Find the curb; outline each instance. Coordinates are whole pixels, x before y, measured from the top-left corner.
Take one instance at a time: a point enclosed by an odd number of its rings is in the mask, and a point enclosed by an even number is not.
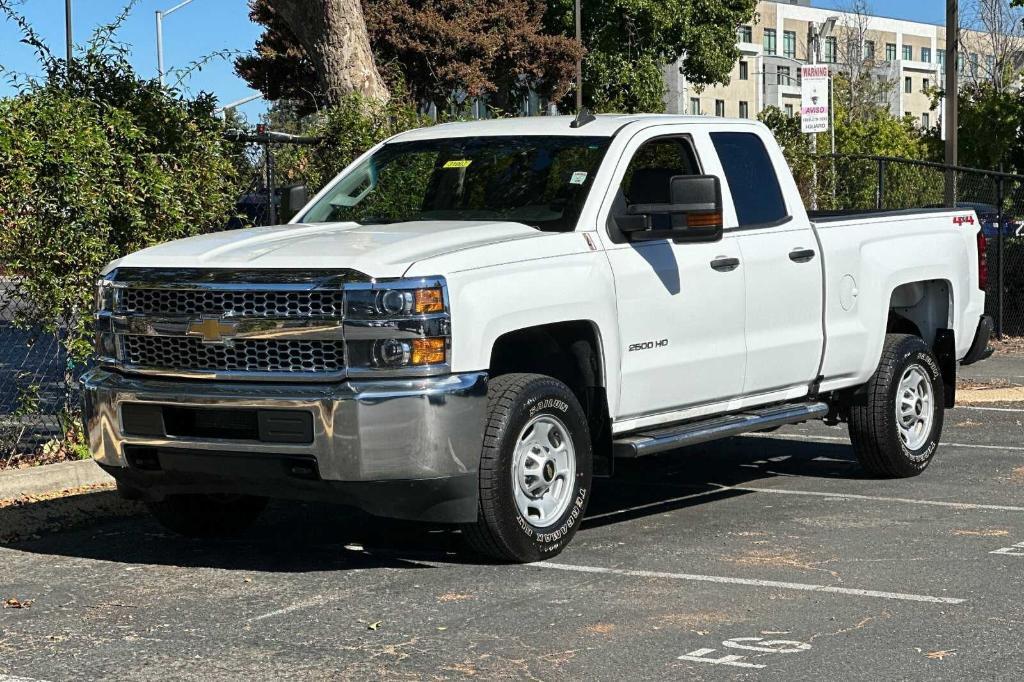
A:
[[[114,480],[92,460],[83,460],[45,465],[24,469],[0,471],[0,500],[20,498],[27,495],[37,495],[58,492],[69,489],[108,484],[113,484]]]

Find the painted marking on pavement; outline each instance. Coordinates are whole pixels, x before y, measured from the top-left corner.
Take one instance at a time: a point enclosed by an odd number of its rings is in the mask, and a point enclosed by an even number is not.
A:
[[[657,578],[712,583],[829,593],[863,597],[945,604],[960,604],[966,600],[957,598],[857,589],[826,585],[731,577],[641,570],[634,570],[575,565],[552,562],[538,562],[530,565],[535,567],[593,574],[605,574],[645,578]]]
[[[1024,512],[1024,507],[1017,506],[984,504],[892,497],[855,494],[770,488],[762,488],[746,486],[732,486],[714,483],[708,484],[717,486],[722,490],[734,490],[748,492],[846,499],[866,501],[876,501],[933,506],[964,510],[1008,511],[1016,512]]]
[[[0,682],[46,682],[40,679],[17,676],[13,676],[0,673]]]
[[[1024,542],[1020,542],[1008,547],[1006,547],[992,551],[990,554],[997,554],[1015,556],[1024,556]]]
[[[1024,408],[1003,408],[997,407],[975,406],[962,406],[958,405],[956,409],[984,411],[986,411],[1016,413],[1024,413]]]

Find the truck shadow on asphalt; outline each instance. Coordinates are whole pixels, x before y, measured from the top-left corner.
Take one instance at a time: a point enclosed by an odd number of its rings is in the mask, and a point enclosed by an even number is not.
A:
[[[32,554],[82,558],[119,563],[289,573],[376,568],[429,568],[431,563],[488,563],[464,549],[459,532],[449,527],[380,519],[341,506],[313,503],[273,502],[254,527],[238,538],[213,541],[189,540],[164,530],[146,514],[140,504],[121,501],[112,490],[100,493],[0,509],[0,533],[0,546]],[[615,478],[595,480],[591,502],[577,541],[585,540],[588,530],[690,507],[711,506],[722,500],[753,493],[725,488],[785,476],[864,479],[849,445],[752,438],[733,439],[639,460],[617,462]],[[51,523],[19,535],[16,524],[25,524],[27,514]],[[51,529],[59,519],[61,529]]]

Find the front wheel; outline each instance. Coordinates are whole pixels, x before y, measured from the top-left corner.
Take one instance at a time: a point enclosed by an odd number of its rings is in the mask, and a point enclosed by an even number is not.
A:
[[[872,475],[892,478],[913,476],[922,473],[933,458],[939,443],[944,419],[944,386],[938,362],[931,350],[920,337],[902,334],[888,334],[885,341],[879,367],[866,386],[866,399],[850,409],[849,430],[856,455],[862,466]]]
[[[505,561],[530,562],[555,556],[566,546],[578,529],[590,496],[592,457],[590,437],[585,414],[573,392],[560,381],[539,374],[507,374],[492,379],[488,389],[488,416],[480,464],[478,521],[464,527],[463,531],[471,547],[486,556]]]

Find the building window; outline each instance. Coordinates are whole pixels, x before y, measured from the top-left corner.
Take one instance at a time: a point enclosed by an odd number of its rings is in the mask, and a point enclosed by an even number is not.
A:
[[[977,78],[979,71],[979,53],[972,53],[970,56],[970,74],[972,78]]]
[[[907,94],[911,94],[913,91],[913,83],[911,77],[905,77],[904,82],[904,92]]]
[[[946,70],[946,54],[945,50],[938,50],[936,55],[938,64],[940,65],[941,74],[945,74]]]
[[[700,99],[695,97],[690,99],[690,115],[700,115],[701,113]]]
[[[930,86],[930,80],[926,78],[924,78],[922,84],[922,91],[926,92],[929,90]]]
[[[828,36],[825,40],[825,50],[824,61],[827,63],[836,63],[837,59],[837,39],[833,36]]]
[[[787,66],[777,66],[777,85],[791,85],[791,68]]]
[[[925,63],[931,63],[932,59],[932,52],[930,47],[922,47],[920,50],[921,61]]]
[[[913,61],[913,47],[910,45],[904,45],[902,51],[902,59],[905,61]]]
[[[763,49],[766,55],[776,55],[777,47],[776,41],[777,39],[776,29],[764,29],[763,45]]]
[[[864,41],[863,46],[863,59],[866,61],[873,61],[875,57],[875,41]]]
[[[726,104],[724,100],[716,100],[715,105],[716,116],[721,117],[725,117],[726,113]]]
[[[748,63],[744,61],[739,61],[739,80],[749,80],[749,67]]]
[[[892,43],[886,43],[886,56],[885,58],[886,62],[894,62],[896,59],[897,48],[896,44]]]
[[[928,113],[922,113],[922,126],[925,130],[930,128],[930,117]]]
[[[740,26],[737,30],[737,41],[743,43],[749,43],[753,42],[752,35],[752,27],[748,25],[743,25],[745,26]]]
[[[784,56],[795,59],[796,55],[796,33],[793,31],[784,31],[784,42],[783,44]]]
[[[749,118],[749,107],[748,102],[744,101],[739,101],[739,117],[744,119]]]
[[[794,114],[794,108],[792,104],[784,104],[785,113],[789,118],[793,118]]]

